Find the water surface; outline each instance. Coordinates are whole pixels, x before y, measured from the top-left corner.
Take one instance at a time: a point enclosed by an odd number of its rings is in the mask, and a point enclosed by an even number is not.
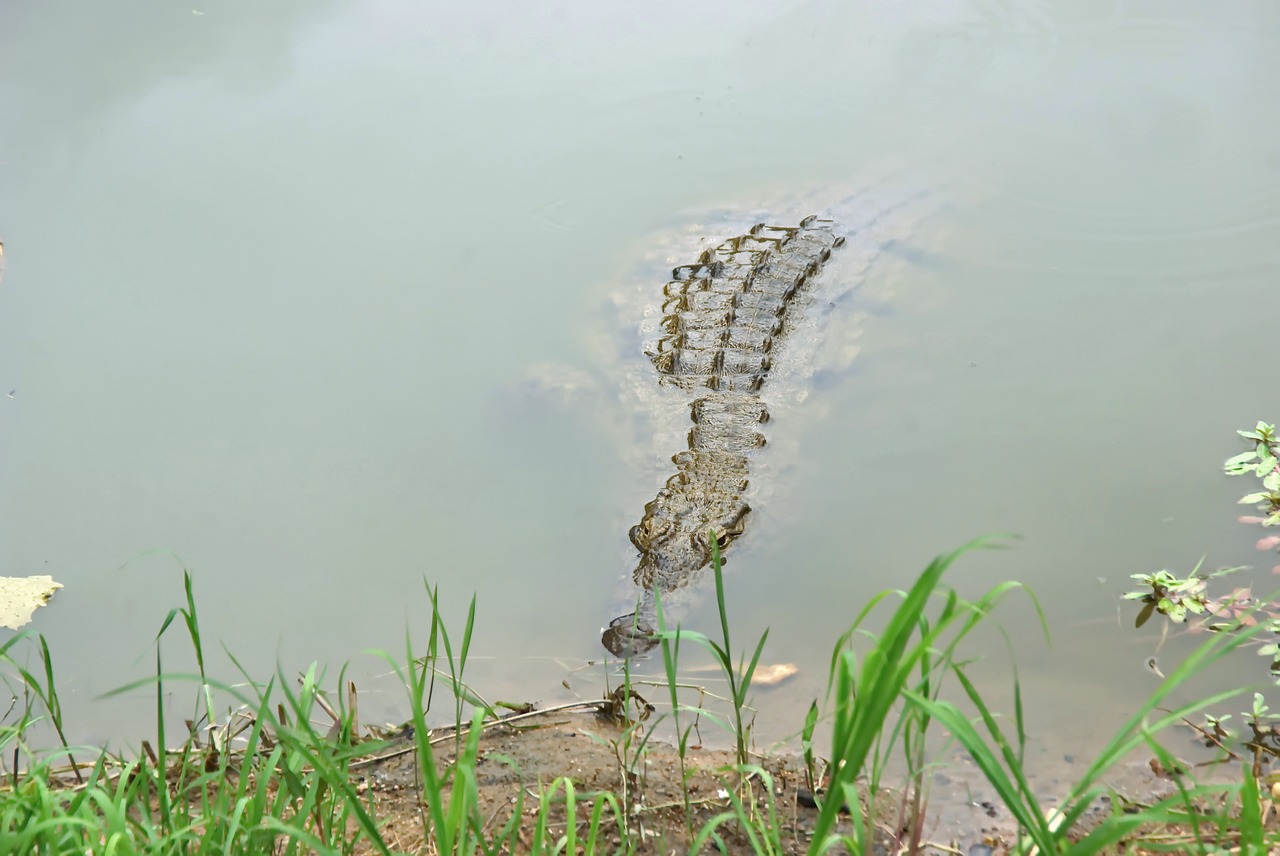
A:
[[[102,10],[61,2],[0,11],[0,233],[9,259],[0,297],[0,433],[0,574],[50,573],[67,586],[32,626],[50,639],[78,740],[130,734],[151,709],[144,695],[93,699],[153,668],[152,637],[192,571],[206,636],[223,641],[252,673],[352,660],[358,681],[383,690],[385,666],[362,649],[403,650],[404,627],[425,634],[424,579],[439,587],[454,618],[478,592],[476,681],[505,695],[558,700],[564,677],[584,696],[598,692],[598,626],[621,611],[634,556],[625,537],[682,446],[683,414],[663,407],[642,344],[669,267],[759,212],[791,216],[809,199],[836,205],[872,181],[926,187],[930,214],[889,232],[859,291],[808,332],[821,364],[778,388],[748,534],[732,548],[729,602],[742,640],[770,625],[769,659],[801,667],[788,691],[760,694],[769,736],[785,735],[823,683],[830,645],[874,591],[906,585],[932,556],[989,531],[1023,535],[1013,550],[969,557],[950,579],[966,595],[1013,577],[1034,588],[1057,635],[1049,649],[1030,608],[1018,602],[1003,615],[1047,747],[1086,741],[1155,684],[1142,665],[1156,644],[1115,604],[1131,572],[1258,562],[1233,502],[1246,488],[1218,475],[1238,428],[1278,416],[1265,376],[1274,330],[1280,209],[1280,115],[1272,108],[1280,14],[1271,3],[947,3],[916,11],[891,3],[560,5],[514,10],[506,3],[332,2],[183,8],[138,2]],[[985,679],[1008,679],[994,635]],[[684,620],[705,630],[714,624],[705,599]],[[369,708],[404,715],[390,689]]]

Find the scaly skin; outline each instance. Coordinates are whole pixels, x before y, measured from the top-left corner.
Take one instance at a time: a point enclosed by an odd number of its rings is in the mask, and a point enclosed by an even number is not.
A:
[[[769,418],[758,392],[768,377],[773,344],[787,329],[795,299],[844,239],[834,234],[830,222],[809,217],[796,227],[755,226],[747,235],[732,238],[709,250],[696,263],[676,268],[665,290],[663,336],[652,359],[664,382],[689,390],[707,390],[692,403],[688,448],[672,457],[678,470],[646,507],[641,521],[631,529],[630,538],[641,554],[633,579],[643,593],[638,610],[612,620],[601,641],[616,656],[634,656],[655,646],[653,594],[665,595],[688,584],[711,559],[709,535],[713,533],[723,551],[743,532],[750,508],[743,498],[747,487],[750,455],[765,442],[757,427]]]

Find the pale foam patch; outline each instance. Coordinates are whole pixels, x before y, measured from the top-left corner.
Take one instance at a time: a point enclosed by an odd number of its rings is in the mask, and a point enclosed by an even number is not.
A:
[[[31,621],[35,610],[47,604],[57,590],[64,587],[47,574],[27,577],[0,577],[0,627],[18,629]]]

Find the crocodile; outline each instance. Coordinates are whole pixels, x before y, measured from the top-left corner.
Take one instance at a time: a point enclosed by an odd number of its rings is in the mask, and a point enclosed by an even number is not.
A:
[[[664,291],[662,333],[650,357],[663,382],[696,395],[689,408],[693,424],[686,447],[671,458],[678,470],[645,508],[641,521],[628,533],[640,556],[632,578],[642,592],[636,611],[615,618],[602,633],[604,648],[623,658],[650,651],[656,643],[654,599],[688,584],[712,559],[711,537],[722,551],[743,533],[750,508],[745,499],[751,455],[766,442],[758,427],[770,417],[760,392],[771,371],[774,346],[792,325],[798,299],[845,238],[835,233],[833,220],[807,217],[796,226],[758,225],[703,252],[695,262],[676,267]]]
[[[752,460],[765,442],[762,425],[770,419],[770,405],[803,400],[795,381],[815,373],[847,371],[859,349],[855,338],[868,312],[891,305],[903,265],[918,269],[946,263],[933,251],[942,232],[930,227],[927,239],[919,227],[950,203],[952,182],[943,175],[923,173],[917,164],[890,164],[862,172],[852,193],[847,183],[814,188],[814,192],[772,200],[778,204],[747,212],[735,206],[701,212],[700,217],[734,224],[731,237],[672,270],[658,313],[646,286],[638,286],[634,300],[617,303],[629,319],[640,313],[644,350],[666,393],[652,399],[653,385],[634,375],[624,387],[644,410],[659,414],[681,397],[687,402],[692,423],[681,449],[671,459],[677,470],[647,505],[629,537],[639,557],[632,573],[634,610],[614,619],[602,632],[603,647],[618,657],[642,655],[656,646],[657,595],[666,609],[685,599],[674,595],[694,583],[711,560],[711,537],[722,551],[744,534],[750,512],[748,485]],[[856,287],[863,294],[854,312],[845,302]],[[825,212],[799,220],[805,209]],[[759,221],[795,224],[772,227]],[[830,259],[833,270],[819,277]]]

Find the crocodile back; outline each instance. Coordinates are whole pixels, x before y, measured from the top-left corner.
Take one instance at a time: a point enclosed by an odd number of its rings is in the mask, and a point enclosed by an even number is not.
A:
[[[661,326],[664,332],[651,359],[665,382],[700,393],[690,406],[692,422],[687,448],[673,456],[677,471],[646,507],[641,521],[631,528],[630,539],[641,555],[632,579],[645,592],[667,593],[687,584],[711,559],[711,538],[723,549],[742,534],[750,508],[745,499],[751,453],[765,443],[757,427],[768,419],[768,412],[758,393],[769,375],[774,340],[786,331],[796,299],[844,239],[833,232],[830,222],[810,216],[793,228],[759,225],[704,252],[696,262],[675,268],[666,289]],[[652,628],[641,613],[616,618],[602,638],[610,652],[625,657],[652,647]]]

